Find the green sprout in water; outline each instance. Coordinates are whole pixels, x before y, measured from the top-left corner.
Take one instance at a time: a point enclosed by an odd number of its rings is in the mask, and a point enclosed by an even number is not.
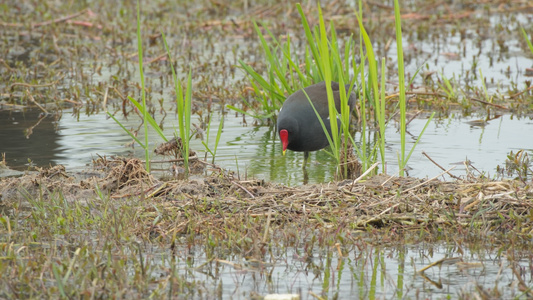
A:
[[[206,141],[202,141],[202,143],[207,151],[211,154],[212,158],[212,163],[214,164],[215,159],[217,150],[220,140],[223,127],[224,123],[224,118],[223,114],[221,114],[221,118],[219,124],[217,134],[215,139],[215,143],[213,148],[212,150],[209,146],[209,141],[212,118],[212,115],[209,116],[209,123],[207,129]]]
[[[140,5],[137,1],[137,35],[138,47],[139,67],[141,86],[141,90],[142,104],[129,95],[128,98],[133,105],[140,111],[143,117],[145,142],[142,142],[126,128],[109,112],[106,113],[129,134],[132,139],[143,148],[145,152],[146,170],[150,172],[149,130],[148,132],[148,124],[152,127],[165,142],[169,141],[164,134],[161,128],[148,112],[146,101],[144,72],[143,69],[143,53],[140,22]],[[178,123],[179,133],[175,134],[180,137],[182,142],[181,153],[184,163],[185,174],[188,175],[189,149],[189,142],[191,138],[191,103],[192,95],[191,72],[189,69],[187,80],[187,86],[184,91],[181,80],[177,76],[173,64],[170,63],[173,77],[175,90],[178,116]],[[169,48],[164,34],[162,32],[162,37],[169,60],[172,61]]]

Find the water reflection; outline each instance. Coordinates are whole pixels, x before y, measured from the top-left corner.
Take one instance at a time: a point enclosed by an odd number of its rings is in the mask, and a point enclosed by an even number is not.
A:
[[[529,258],[512,260],[496,255],[498,250],[479,248],[470,250],[449,245],[435,245],[425,244],[394,247],[381,247],[362,244],[351,249],[342,249],[342,257],[334,247],[312,252],[312,257],[307,256],[308,250],[296,248],[288,248],[282,252],[279,248],[272,249],[272,255],[267,255],[260,261],[233,255],[208,259],[206,254],[199,249],[195,249],[195,256],[184,258],[180,261],[169,260],[167,254],[162,254],[160,259],[156,258],[151,262],[152,272],[164,275],[168,269],[168,264],[178,263],[177,272],[189,281],[196,283],[190,293],[198,292],[200,286],[204,295],[218,294],[221,298],[248,299],[253,295],[264,295],[272,293],[283,293],[300,294],[302,299],[314,299],[318,296],[330,299],[344,299],[439,298],[454,298],[473,293],[481,293],[508,298],[523,295],[516,282],[521,281],[531,284],[531,272],[515,273],[515,270],[530,270]]]
[[[125,156],[132,155],[135,151],[130,147],[126,147],[127,144],[131,143],[131,139],[112,119],[108,118],[106,114],[102,113],[90,116],[83,114],[64,114],[64,120],[60,124],[58,134],[58,152],[54,160],[55,163],[64,165],[72,168],[81,167],[91,162],[91,159],[95,158],[99,155],[121,155]],[[133,118],[127,119],[119,117],[118,118],[126,128],[137,128],[139,125],[138,118]]]
[[[39,120],[40,112],[28,110],[23,112],[0,112],[1,123],[0,138],[10,143],[2,143],[0,151],[6,154],[6,159],[11,168],[26,169],[28,157],[37,165],[63,164],[70,168],[82,167],[89,163],[97,155],[134,155],[142,158],[143,153],[139,147],[126,146],[132,139],[112,120],[101,114],[90,116],[65,113],[57,124],[52,117]],[[456,166],[452,173],[457,176],[461,176],[474,169],[466,167],[462,162],[469,160],[476,169],[494,176],[497,165],[504,165],[508,152],[522,149],[533,152],[533,139],[526,138],[526,133],[533,131],[533,123],[530,118],[518,118],[508,115],[504,115],[497,118],[478,120],[474,118],[453,116],[432,121],[412,155],[408,165],[409,175],[417,177],[432,177],[441,174],[442,170],[427,158],[423,153],[445,169]],[[266,127],[243,126],[240,120],[235,118],[226,118],[221,139],[217,152],[215,162],[223,167],[237,172],[241,179],[258,178],[294,186],[304,183],[303,153],[288,151],[283,157],[277,135],[272,128]],[[326,182],[334,179],[335,170],[334,161],[325,151],[312,152],[306,170],[309,177],[309,183]],[[400,138],[395,124],[391,123],[386,130],[386,158],[385,173],[394,174],[398,172],[397,155],[400,150]],[[425,119],[414,119],[407,128],[409,134],[406,149],[410,149],[414,144],[426,121]],[[192,139],[191,146],[203,159],[206,151],[200,139]],[[126,128],[138,128],[139,122],[138,118],[120,119]],[[154,132],[150,132],[150,147],[154,148],[163,140]],[[170,125],[176,123],[175,116],[167,114],[166,121]],[[168,138],[174,134],[174,129],[167,126],[165,133]],[[24,131],[33,127],[33,134],[26,139]],[[366,140],[374,140],[376,132],[369,132]],[[216,129],[220,120],[215,118],[211,126]],[[215,137],[210,136],[209,146],[213,149]],[[355,139],[360,143],[361,135],[357,132]],[[475,125],[482,121],[483,126]],[[161,159],[152,153],[153,158]]]
[[[44,166],[51,164],[60,152],[59,139],[59,135],[57,131],[56,115],[44,115],[40,110],[22,109],[20,110],[0,110],[0,153],[4,153],[9,166],[18,166],[18,170],[23,170],[31,165]]]

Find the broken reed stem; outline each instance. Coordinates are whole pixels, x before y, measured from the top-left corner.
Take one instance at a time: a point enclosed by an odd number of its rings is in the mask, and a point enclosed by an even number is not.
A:
[[[441,166],[430,157],[429,156],[428,154],[423,151],[422,150],[422,154],[425,156],[433,163],[442,170],[445,171],[447,170]],[[460,178],[448,172],[446,173],[452,177],[452,178],[456,179],[460,179]]]
[[[366,176],[374,169],[379,165],[379,162],[376,162],[361,175],[352,182],[352,185],[350,191],[351,191],[354,185]]]
[[[267,244],[266,243],[268,236],[270,225],[272,212],[271,210],[268,212],[267,221],[264,232],[263,237],[263,241],[262,239],[263,244]]]
[[[413,190],[430,182],[447,173],[451,170],[452,170],[457,166],[453,166],[453,167],[447,170],[446,170],[438,175],[419,184],[405,190],[401,193],[405,193],[409,191]]]

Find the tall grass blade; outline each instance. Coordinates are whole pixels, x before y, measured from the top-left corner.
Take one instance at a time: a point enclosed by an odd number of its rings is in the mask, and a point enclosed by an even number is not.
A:
[[[380,86],[381,86],[380,92],[379,103],[376,103],[376,117],[378,118],[379,130],[379,134],[380,138],[378,140],[379,145],[378,147],[382,163],[386,162],[385,161],[385,129],[386,125],[385,118],[385,106],[386,102],[385,89],[385,80],[386,76],[385,63],[385,58],[382,58],[381,65],[381,82]]]
[[[219,125],[215,142],[214,151],[212,162],[214,164],[215,159],[217,150],[220,140],[224,123],[224,116],[225,115],[221,114],[221,119]]]
[[[129,134],[131,138],[135,140],[142,148],[145,148],[145,145],[134,135],[126,128],[121,124],[119,120],[114,117],[111,113],[107,112],[108,115],[122,128],[125,132]]]
[[[297,3],[296,5],[301,17],[303,27],[308,41],[308,45],[311,52],[315,60],[316,62],[320,56],[317,47],[314,42],[316,40],[310,28],[300,3]],[[323,67],[319,64],[317,64],[317,70],[320,75],[320,78],[325,78],[324,71],[321,67]],[[320,2],[318,2],[318,7],[320,4]]]
[[[319,30],[320,36],[319,40],[320,54],[320,61],[316,63],[322,66],[323,73],[326,86],[328,101],[329,118],[331,134],[331,141],[330,145],[337,163],[340,161],[339,154],[339,136],[337,120],[337,115],[333,93],[331,85],[332,79],[328,41],[326,29],[320,4],[318,4],[319,22]]]
[[[144,110],[143,111],[144,125],[145,141],[144,145],[146,166],[146,170],[150,173],[150,158],[148,132],[148,124],[147,120],[148,116],[148,112],[146,108],[146,94],[144,77],[143,64],[143,53],[141,33],[140,18],[140,1],[138,0],[137,3],[137,33],[138,51],[139,65],[139,69],[141,84],[141,94],[142,102]]]
[[[182,136],[183,149],[184,169],[185,167],[186,176],[188,176],[189,170],[188,165],[189,167],[189,155],[190,143],[191,127],[190,129],[191,123],[192,89],[192,72],[190,67],[189,70],[187,80],[187,88],[186,92],[185,99],[183,99],[184,103],[185,125],[184,123],[185,131],[180,133]]]
[[[521,31],[523,36],[526,41],[529,48],[532,54],[533,54],[533,45],[531,41],[528,37],[526,32],[523,27],[521,27]]]
[[[180,137],[182,144],[182,157],[184,161],[185,176],[187,177],[189,170],[188,166],[189,158],[190,141],[191,131],[190,133],[191,112],[192,90],[192,79],[191,68],[189,68],[187,79],[187,84],[185,94],[184,93],[181,80],[177,76],[175,69],[172,63],[170,63],[176,96],[176,100],[178,115],[178,127],[179,133],[175,135]],[[163,40],[169,61],[173,61],[171,59],[170,50],[167,43],[165,35],[162,33]]]
[[[305,90],[302,90],[307,98],[309,103],[314,111],[316,116],[320,123],[325,134],[329,144],[332,148],[333,151],[333,149],[334,142],[332,136],[327,129],[327,127],[322,118],[316,109],[309,96],[306,92]],[[335,155],[336,154],[332,154],[333,157],[336,158]],[[337,127],[337,124],[335,124],[335,127]]]
[[[435,113],[433,112],[427,121],[421,133],[406,157],[406,148],[405,150],[406,142],[406,103],[405,84],[404,65],[403,52],[402,39],[401,20],[400,9],[398,0],[394,0],[395,18],[395,23],[397,46],[397,60],[398,66],[399,88],[400,119],[401,150],[399,156],[399,172],[400,176],[404,176],[405,172],[405,168],[410,157],[424,132],[431,121]]]
[[[165,136],[161,128],[153,118],[147,111],[145,106],[144,106],[139,103],[133,98],[130,96],[128,96],[129,101],[134,104],[136,108],[140,111],[143,116],[145,120],[156,132],[159,136],[163,138],[165,142],[168,142],[168,140]]]
[[[401,18],[398,0],[394,0],[395,16],[395,28],[396,32],[397,54],[399,89],[400,118],[400,134],[401,144],[399,168],[400,168],[400,176],[404,176],[404,170],[407,163],[405,159],[406,130],[406,106],[405,83],[404,67],[403,50],[402,41]]]
[[[366,51],[366,57],[369,63],[369,68],[368,66],[369,74],[368,83],[370,87],[373,92],[371,94],[373,97],[374,108],[376,112],[377,120],[379,128],[378,145],[380,149],[381,156],[382,162],[382,171],[385,172],[386,162],[385,164],[384,149],[384,130],[386,125],[383,116],[385,112],[382,111],[379,97],[380,95],[378,87],[378,82],[377,73],[378,75],[376,59],[372,44],[364,26],[362,22],[362,14],[356,13],[356,16],[359,24],[361,39],[365,47]],[[361,78],[361,82],[363,82],[365,78]],[[385,101],[385,99],[381,99],[381,101]],[[363,73],[363,67],[361,71]],[[365,91],[363,90],[363,96]],[[362,111],[365,109],[363,107]],[[383,140],[383,143],[380,141]],[[361,103],[364,101],[360,101]]]
[[[405,159],[407,163],[408,160],[409,161],[410,158],[415,149],[419,142],[423,134],[432,120],[435,114],[435,112],[432,112],[425,125],[420,133],[417,138],[413,146],[408,154]]]

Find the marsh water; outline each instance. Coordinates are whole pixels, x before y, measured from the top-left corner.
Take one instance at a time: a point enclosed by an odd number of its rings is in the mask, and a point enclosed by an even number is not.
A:
[[[182,281],[188,282],[191,286],[180,291],[184,296],[196,298],[250,299],[254,295],[281,294],[299,294],[302,299],[314,299],[318,296],[327,299],[408,299],[419,298],[444,299],[464,296],[474,289],[498,291],[502,298],[519,298],[524,296],[517,286],[520,280],[528,282],[532,275],[531,254],[526,251],[518,257],[494,254],[497,250],[484,248],[469,250],[456,245],[448,246],[441,244],[426,244],[422,245],[405,245],[398,248],[394,248],[366,245],[360,248],[348,250],[341,258],[333,246],[331,250],[315,251],[309,257],[303,249],[291,248],[278,251],[274,250],[261,261],[239,257],[228,257],[224,259],[206,259],[206,254],[200,249],[185,250],[179,254],[181,258],[176,261],[170,256],[162,254],[151,256],[149,263],[154,276],[166,276],[169,265],[177,264]],[[157,286],[159,295],[168,292],[165,287]]]
[[[461,28],[450,25],[444,33],[406,31],[405,54],[407,78],[411,77],[419,67],[424,74],[415,78],[414,86],[423,85],[423,81],[439,81],[441,87],[445,86],[442,80],[446,78],[455,86],[469,94],[490,101],[490,97],[507,97],[508,91],[526,86],[531,80],[525,70],[533,65],[532,59],[520,47],[521,40],[507,37],[506,32],[519,31],[518,25],[533,22],[527,13],[517,13],[512,15],[502,14],[488,15],[486,27],[473,26],[466,22]],[[124,155],[144,156],[138,147],[132,147],[130,137],[102,111],[63,109],[60,119],[52,116],[40,119],[41,110],[23,108],[0,111],[0,152],[6,154],[6,161],[11,168],[23,170],[31,165],[44,166],[61,163],[69,168],[79,168],[88,165],[95,156]],[[456,166],[452,173],[458,177],[470,171],[462,165],[468,161],[478,170],[489,175],[495,175],[497,166],[504,166],[507,155],[522,150],[533,152],[533,139],[527,137],[533,130],[533,115],[519,111],[493,111],[487,106],[480,111],[462,107],[440,115],[432,121],[409,161],[407,174],[418,177],[434,177],[443,171],[422,154],[423,151],[438,164],[447,169]],[[238,172],[241,178],[256,178],[296,185],[303,183],[302,154],[290,152],[283,156],[273,127],[255,126],[252,118],[238,115],[226,108],[214,108],[210,144],[213,148],[218,123],[224,110],[224,127],[215,160],[222,167]],[[334,179],[334,161],[323,151],[312,154],[308,168],[309,183],[327,182]],[[400,140],[396,124],[392,120],[386,128],[386,165],[380,167],[380,171],[391,175],[398,172],[397,161]],[[168,110],[165,117],[165,134],[169,137],[174,136],[177,117],[172,112],[172,87],[163,92]],[[395,46],[385,47],[378,43],[377,47],[387,57],[388,75],[391,79],[386,87],[394,92]],[[426,121],[427,111],[408,124],[408,150],[412,147]],[[238,44],[240,40],[213,43],[215,53],[225,51],[229,62],[247,58],[225,49],[233,49],[231,43]],[[124,72],[111,67],[91,76],[96,81],[104,81]],[[203,158],[206,151],[200,140],[206,140],[206,131],[199,130],[203,135],[192,140],[191,147]],[[127,118],[116,115],[127,129],[140,128],[139,116],[131,115]],[[151,150],[164,141],[151,131],[150,144]],[[132,80],[139,80],[132,63],[128,69]],[[375,141],[375,132],[369,132],[366,140]],[[147,77],[158,75],[147,66]],[[471,102],[467,107],[481,105],[473,100],[463,99]],[[244,75],[241,70],[236,76],[242,79]],[[163,115],[155,115],[155,120],[161,120]],[[14,58],[28,60],[27,55]],[[483,83],[488,94],[483,96]],[[199,103],[207,99],[193,99]],[[360,134],[356,134],[356,141],[361,139]],[[485,18],[481,12],[476,18]],[[199,124],[197,115],[193,122]],[[91,62],[83,62],[89,67]]]
[[[58,123],[51,117],[42,119],[27,138],[23,132],[38,122],[40,112],[27,110],[23,112],[0,112],[1,123],[0,139],[9,142],[2,145],[2,152],[6,154],[8,165],[22,171],[31,164],[42,166],[53,164],[61,164],[72,170],[85,169],[97,156],[132,155],[142,158],[143,152],[139,147],[126,146],[132,140],[114,121],[103,114],[91,115],[72,115],[66,110]],[[410,158],[408,174],[420,178],[436,176],[444,172],[426,157],[423,152],[445,169],[454,168],[451,173],[459,177],[469,172],[479,175],[473,168],[468,169],[468,163],[488,175],[496,175],[496,166],[505,166],[508,153],[522,150],[533,151],[533,140],[526,135],[533,131],[533,120],[528,117],[515,117],[511,115],[500,115],[488,120],[469,116],[452,115],[444,119],[433,119]],[[243,125],[242,118],[226,117],[220,143],[214,161],[221,166],[239,173],[241,179],[254,178],[300,186],[303,182],[303,154],[289,151],[283,157],[278,137],[272,128]],[[324,150],[311,154],[307,169],[310,183],[326,182],[334,179],[334,161]],[[392,122],[386,131],[386,174],[398,173],[397,154],[400,150],[400,137],[396,126]],[[408,126],[408,149],[412,148],[427,119],[416,118]],[[193,139],[191,146],[201,158],[205,157],[205,148],[199,139]],[[210,147],[213,147],[219,118],[213,118]],[[135,127],[139,125],[137,118],[121,119],[125,126]],[[163,142],[153,131],[152,147]],[[166,128],[166,136],[173,136],[174,128]],[[368,139],[373,141],[376,132],[368,132]],[[165,168],[169,166],[155,164],[154,168]],[[355,140],[360,141],[362,136],[358,133]],[[156,161],[165,158],[153,156]],[[208,154],[208,162],[212,159]],[[171,120],[173,116],[166,117]]]

